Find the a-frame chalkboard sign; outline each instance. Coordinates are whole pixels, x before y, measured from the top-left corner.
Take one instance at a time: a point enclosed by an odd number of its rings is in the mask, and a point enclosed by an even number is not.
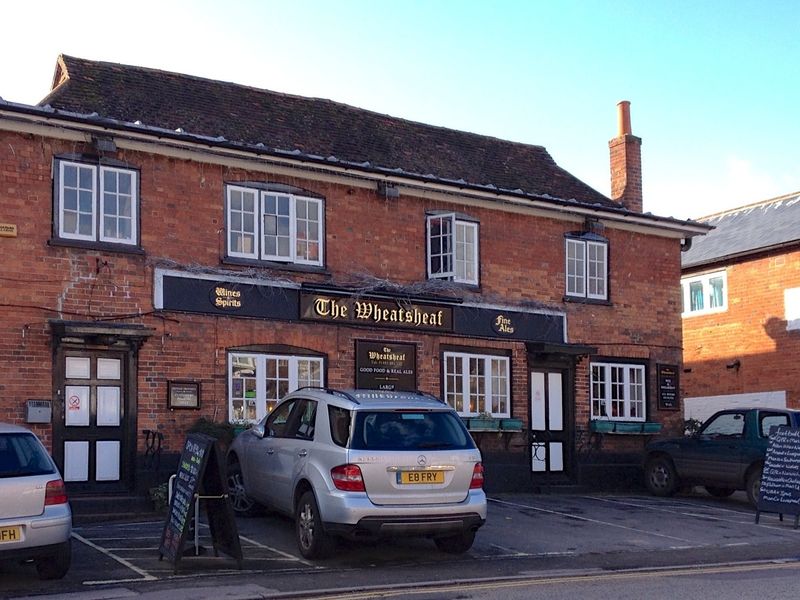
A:
[[[758,523],[761,512],[779,513],[782,520],[784,514],[794,515],[794,527],[797,528],[800,521],[800,428],[794,428],[786,426],[780,426],[771,432],[762,474],[760,491],[757,507],[755,522]]]
[[[216,557],[220,551],[236,560],[240,569],[242,565],[242,552],[232,506],[229,498],[222,453],[215,439],[204,434],[194,433],[187,436],[180,459],[159,548],[160,560],[165,557],[173,563],[176,574],[179,562],[184,554],[184,548],[195,514],[195,500],[200,497],[200,506],[205,506],[207,519]]]

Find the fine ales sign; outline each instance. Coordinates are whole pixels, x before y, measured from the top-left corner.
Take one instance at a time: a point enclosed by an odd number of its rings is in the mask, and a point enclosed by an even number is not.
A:
[[[301,298],[300,319],[330,322],[369,325],[383,327],[432,330],[437,331],[453,331],[452,309],[448,307],[405,302],[362,298],[358,299],[347,297],[317,294],[302,294]]]

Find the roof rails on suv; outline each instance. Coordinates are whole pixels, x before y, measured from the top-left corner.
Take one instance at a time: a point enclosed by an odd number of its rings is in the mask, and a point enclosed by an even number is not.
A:
[[[303,386],[294,391],[311,390],[320,391],[342,397],[357,404],[361,404],[355,397],[348,393],[344,391],[333,388],[322,387],[314,386]]]

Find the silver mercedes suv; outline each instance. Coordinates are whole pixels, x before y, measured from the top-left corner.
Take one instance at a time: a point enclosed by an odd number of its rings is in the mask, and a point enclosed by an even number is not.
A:
[[[431,537],[442,552],[463,553],[471,547],[477,530],[485,523],[487,504],[483,488],[483,469],[480,452],[455,411],[436,397],[418,392],[396,392],[365,390],[344,391],[304,387],[286,396],[265,419],[236,438],[227,455],[228,479],[234,510],[240,514],[254,514],[260,505],[294,517],[297,542],[301,554],[307,558],[323,558],[333,551],[337,537],[354,539],[411,535]]]

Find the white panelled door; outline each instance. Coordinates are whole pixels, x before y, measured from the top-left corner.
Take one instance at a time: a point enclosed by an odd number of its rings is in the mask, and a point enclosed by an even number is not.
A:
[[[531,410],[530,421],[531,469],[534,474],[563,474],[566,469],[567,445],[569,437],[566,427],[564,388],[564,374],[560,371],[535,370],[530,372],[530,404]]]
[[[120,490],[127,486],[124,480],[131,466],[124,463],[127,451],[135,441],[127,438],[129,412],[126,406],[125,363],[126,354],[122,352],[100,351],[65,351],[63,355],[63,377],[59,383],[58,398],[59,407],[54,413],[58,421],[54,423],[54,453],[69,489],[74,492],[88,492]]]

